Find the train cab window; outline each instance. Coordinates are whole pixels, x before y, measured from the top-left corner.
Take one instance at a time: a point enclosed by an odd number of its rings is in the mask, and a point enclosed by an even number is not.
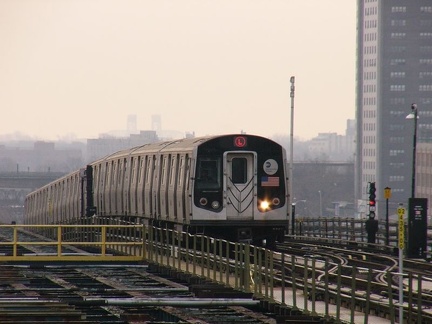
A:
[[[213,158],[202,158],[198,160],[197,177],[197,186],[202,189],[219,189],[221,181],[220,180],[220,160]]]
[[[233,158],[232,161],[232,182],[236,184],[245,184],[247,181],[247,159],[245,158]]]

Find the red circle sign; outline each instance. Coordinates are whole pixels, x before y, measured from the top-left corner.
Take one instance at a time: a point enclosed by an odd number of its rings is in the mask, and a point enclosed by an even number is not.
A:
[[[247,139],[246,138],[242,136],[239,136],[234,139],[234,144],[235,146],[240,148],[245,147],[247,143]]]

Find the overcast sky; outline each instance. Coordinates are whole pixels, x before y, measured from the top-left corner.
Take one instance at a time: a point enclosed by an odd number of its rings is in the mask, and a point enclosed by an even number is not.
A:
[[[151,115],[161,114],[163,130],[193,131],[198,135],[244,132],[266,136],[290,134],[290,76],[296,77],[294,136],[307,140],[322,132],[335,132],[344,135],[347,119],[354,119],[355,100],[356,1],[350,0],[86,0],[0,0],[0,135],[20,132],[43,140],[56,140],[67,137],[97,138],[100,133],[126,128],[127,115],[136,114],[138,130],[151,130]]]

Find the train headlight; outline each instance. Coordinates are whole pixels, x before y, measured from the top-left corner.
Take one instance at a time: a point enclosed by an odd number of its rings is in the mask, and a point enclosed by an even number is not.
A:
[[[211,205],[213,209],[218,209],[220,207],[220,203],[217,201],[213,201]]]
[[[207,199],[203,197],[202,199],[201,197],[199,201],[200,205],[204,206],[207,205],[208,201]]]
[[[267,208],[268,210],[270,206],[268,201],[264,200],[260,202],[260,209],[263,211],[267,210]]]
[[[280,203],[280,199],[278,198],[273,198],[272,203],[274,206],[278,206]]]

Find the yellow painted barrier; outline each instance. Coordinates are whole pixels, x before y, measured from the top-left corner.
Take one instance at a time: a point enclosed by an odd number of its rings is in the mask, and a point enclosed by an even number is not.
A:
[[[0,225],[0,262],[17,261],[88,261],[142,261],[144,257],[144,225]]]

